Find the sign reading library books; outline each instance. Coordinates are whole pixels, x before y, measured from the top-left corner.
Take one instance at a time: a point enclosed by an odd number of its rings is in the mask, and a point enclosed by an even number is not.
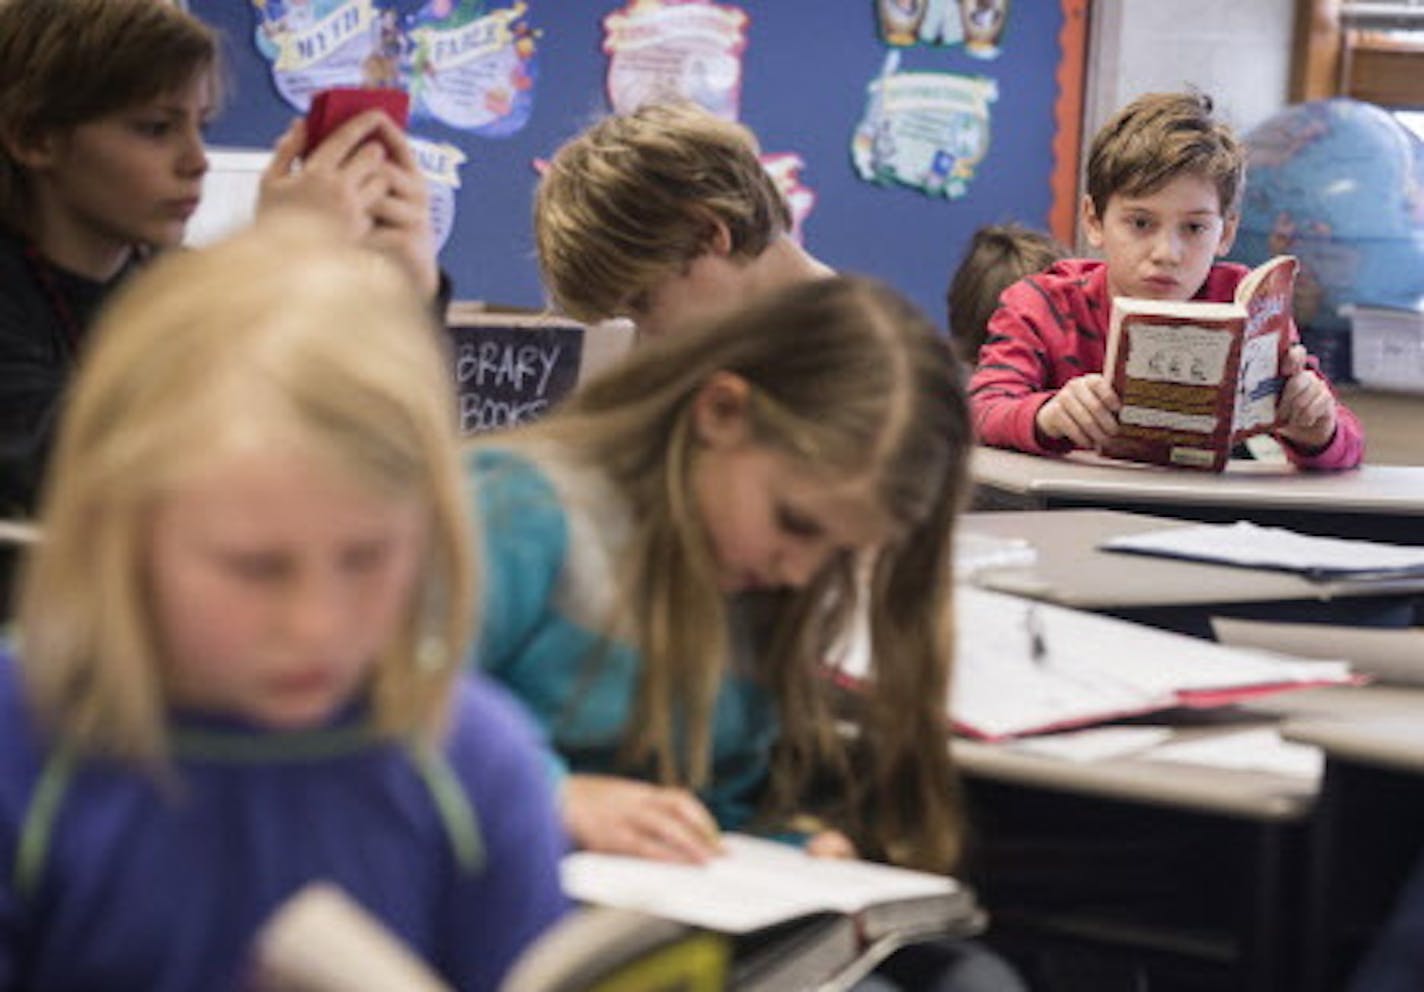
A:
[[[881,75],[869,84],[866,111],[852,138],[852,159],[859,178],[877,184],[906,186],[932,196],[954,199],[964,196],[990,146],[990,104],[997,99],[997,84],[991,79],[936,72],[899,72],[900,53],[892,51],[887,57]]]
[[[584,327],[573,323],[555,323],[543,318],[523,318],[511,316],[489,316],[465,325],[450,327],[454,380],[458,396],[459,424],[462,433],[472,434],[512,427],[538,418],[576,386],[582,362]]]
[[[748,14],[736,7],[702,0],[630,0],[627,6],[604,17],[604,52],[609,56],[607,92],[610,105],[616,113],[628,113],[645,103],[672,98],[687,99],[726,119],[738,119]]]

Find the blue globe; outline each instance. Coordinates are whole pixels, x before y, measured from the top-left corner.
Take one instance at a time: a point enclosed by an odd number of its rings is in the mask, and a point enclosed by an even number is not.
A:
[[[1349,320],[1338,312],[1343,304],[1409,307],[1424,301],[1424,144],[1386,111],[1374,105],[1347,99],[1334,99],[1293,105],[1266,120],[1245,136],[1248,164],[1239,231],[1232,257],[1251,266],[1281,252],[1296,255],[1301,263],[1295,303],[1297,323],[1313,331],[1330,333],[1346,330]]]

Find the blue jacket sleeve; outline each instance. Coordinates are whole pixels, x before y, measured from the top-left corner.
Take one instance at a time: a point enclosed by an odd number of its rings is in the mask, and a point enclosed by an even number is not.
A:
[[[546,477],[528,461],[508,452],[480,448],[467,455],[467,474],[473,490],[483,562],[482,575],[481,633],[477,645],[477,667],[507,683],[510,667],[519,660],[530,641],[552,618],[552,601],[567,552],[568,538],[566,517],[554,489]],[[544,746],[546,774],[559,784],[569,771],[566,763],[550,743]],[[526,708],[526,715],[537,725],[538,715]]]
[[[559,882],[559,861],[567,847],[548,780],[542,773],[537,743],[527,720],[499,687],[481,678],[462,687],[462,699],[450,746],[450,763],[474,808],[484,849],[483,868],[477,873],[451,872],[450,910],[446,914],[441,967],[459,990],[494,990],[522,951],[569,908]]]
[[[481,450],[470,455],[466,470],[473,487],[483,560],[481,580],[483,589],[482,630],[477,649],[479,667],[495,675],[519,657],[522,647],[547,619],[551,610],[551,600],[565,559],[568,539],[566,517],[550,482],[524,459],[504,452]]]

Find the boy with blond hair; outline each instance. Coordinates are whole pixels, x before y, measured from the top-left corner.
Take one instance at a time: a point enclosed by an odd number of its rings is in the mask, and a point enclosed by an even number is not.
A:
[[[534,223],[541,274],[554,305],[574,318],[588,322],[629,316],[642,337],[658,336],[671,329],[722,314],[766,292],[804,279],[830,275],[831,271],[792,239],[790,209],[760,160],[757,140],[746,127],[720,118],[692,103],[646,104],[632,113],[606,116],[563,145],[551,160],[535,194]]]
[[[1195,92],[1146,94],[1126,106],[1095,135],[1090,152],[1082,218],[1088,242],[1103,253],[1103,260],[1068,259],[1007,289],[988,327],[989,336],[969,387],[974,421],[981,443],[1039,454],[1058,454],[1076,448],[1097,448],[1118,431],[1120,400],[1102,373],[1113,297],[1229,302],[1248,268],[1217,260],[1231,249],[1239,218],[1238,205],[1244,174],[1244,152],[1229,128],[1213,117],[1210,98]],[[1340,403],[1302,345],[1294,344],[1281,367],[1285,383],[1277,405],[1279,424],[1274,433],[1289,459],[1302,468],[1329,470],[1356,467],[1363,458],[1364,436],[1356,416]]]

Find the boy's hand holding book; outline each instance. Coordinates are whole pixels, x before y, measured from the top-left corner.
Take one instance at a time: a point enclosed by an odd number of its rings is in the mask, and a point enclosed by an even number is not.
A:
[[[1036,416],[1036,428],[1043,437],[1054,439],[1066,438],[1081,448],[1098,449],[1119,431],[1119,422],[1117,416],[1122,404],[1110,383],[1102,374],[1090,373],[1069,380],[1039,410]]]
[[[1282,376],[1286,380],[1276,409],[1280,424],[1277,433],[1300,449],[1309,452],[1319,451],[1330,443],[1335,433],[1337,424],[1336,402],[1324,380],[1307,366],[1308,355],[1304,346],[1295,343],[1288,351],[1282,363]]]

